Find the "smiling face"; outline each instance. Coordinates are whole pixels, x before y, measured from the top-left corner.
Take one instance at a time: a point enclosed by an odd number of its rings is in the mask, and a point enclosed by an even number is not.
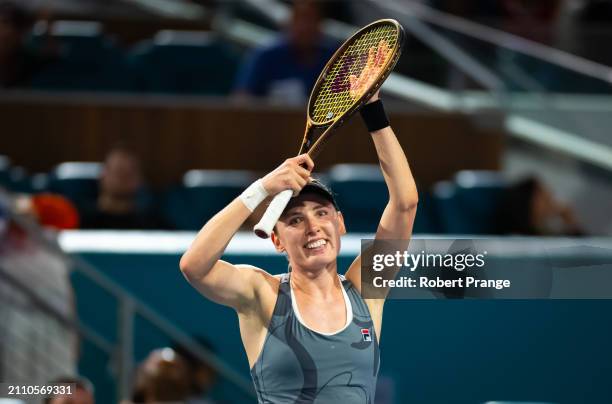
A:
[[[312,193],[307,193],[291,200],[287,208],[279,220],[272,236],[272,240],[278,252],[287,252],[292,268],[302,268],[308,270],[320,270],[336,264],[336,259],[340,249],[340,236],[346,233],[342,214],[336,210],[333,204],[323,197]]]

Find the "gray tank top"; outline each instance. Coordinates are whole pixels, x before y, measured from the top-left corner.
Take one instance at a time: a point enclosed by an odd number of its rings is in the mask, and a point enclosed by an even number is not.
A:
[[[290,274],[282,274],[281,281],[275,307],[263,348],[251,372],[258,398],[259,404],[316,403],[370,404],[374,402],[375,387],[379,368],[379,349],[371,317],[368,308],[358,292],[349,281],[340,275],[347,312],[347,322],[343,329],[333,334],[326,334],[311,330],[301,320],[290,285]]]

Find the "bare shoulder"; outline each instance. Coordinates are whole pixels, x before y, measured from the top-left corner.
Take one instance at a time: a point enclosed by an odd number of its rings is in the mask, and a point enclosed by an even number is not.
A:
[[[246,277],[256,285],[261,284],[270,284],[272,285],[280,283],[280,279],[281,275],[273,275],[261,268],[252,265],[244,264],[239,264],[235,267],[245,272]]]
[[[245,272],[245,279],[253,288],[255,292],[255,299],[266,312],[265,307],[269,306],[275,302],[280,282],[280,275],[273,275],[263,269],[250,265],[245,264],[235,265],[240,270]]]

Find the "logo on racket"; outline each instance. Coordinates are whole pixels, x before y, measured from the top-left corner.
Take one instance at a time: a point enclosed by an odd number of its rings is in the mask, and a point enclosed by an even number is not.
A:
[[[362,328],[361,331],[363,341],[370,342],[372,341],[369,329],[365,328]]]
[[[343,61],[338,73],[336,75],[334,80],[331,85],[331,92],[335,94],[347,91],[350,89],[350,84],[348,81],[348,77],[352,67],[357,58],[356,56],[351,54],[346,56]]]
[[[339,93],[349,91],[350,87],[350,83],[348,78],[352,71],[355,70],[354,65],[357,64],[359,72],[365,66],[368,57],[368,53],[366,52],[364,53],[356,54],[352,54],[348,55],[343,59],[342,64],[332,83],[331,88],[331,92],[336,94]]]

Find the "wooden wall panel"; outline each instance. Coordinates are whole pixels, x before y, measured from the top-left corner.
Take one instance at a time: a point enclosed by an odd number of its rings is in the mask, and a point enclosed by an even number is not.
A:
[[[179,180],[185,171],[192,168],[209,168],[271,170],[285,158],[296,154],[304,128],[304,111],[299,109],[284,109],[252,106],[248,107],[208,101],[186,103],[166,98],[154,102],[136,98],[105,99],[100,97],[84,101],[71,97],[59,101],[53,98],[5,98],[0,98],[0,154],[8,155],[16,164],[23,165],[31,172],[47,171],[61,161],[101,161],[109,147],[121,140],[133,145],[142,158],[147,175],[153,184],[165,185]],[[405,150],[417,179],[424,185],[447,178],[460,169],[498,169],[503,146],[501,131],[495,129],[485,130],[477,128],[467,116],[451,114],[423,112],[390,113],[393,126]],[[373,144],[359,118],[353,118],[327,145],[317,160],[317,169],[323,170],[333,164],[347,162],[376,163]]]

